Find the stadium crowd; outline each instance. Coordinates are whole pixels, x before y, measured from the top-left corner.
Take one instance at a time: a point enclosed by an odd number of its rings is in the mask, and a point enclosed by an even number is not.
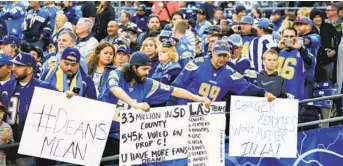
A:
[[[300,7],[296,10],[269,10],[261,11],[261,7],[268,7],[268,3],[257,2],[249,11],[247,5],[233,2],[178,2],[174,1],[134,2],[124,2],[123,10],[118,11],[111,2],[75,2],[67,1],[59,2],[45,1],[17,2],[3,2],[0,17],[0,117],[1,121],[0,132],[0,144],[9,144],[20,141],[27,114],[33,94],[34,87],[41,87],[67,93],[68,97],[76,95],[117,105],[118,109],[138,108],[145,110],[154,107],[185,104],[191,101],[203,102],[207,105],[214,101],[225,101],[230,104],[230,95],[262,96],[270,101],[276,98],[305,99],[341,93],[343,78],[343,45],[341,41],[343,26],[343,3],[322,3],[326,10],[318,9],[312,6]],[[340,100],[319,102],[299,108],[300,121],[307,121],[319,119],[320,112],[316,108],[334,108],[337,116],[342,116],[342,104]],[[1,151],[0,162],[10,165],[51,165],[57,162],[17,154],[17,149]],[[103,156],[108,156],[120,153],[118,137],[119,124],[113,122]],[[228,14],[224,8],[234,8],[234,13]],[[120,20],[115,21],[116,15],[120,16]]]

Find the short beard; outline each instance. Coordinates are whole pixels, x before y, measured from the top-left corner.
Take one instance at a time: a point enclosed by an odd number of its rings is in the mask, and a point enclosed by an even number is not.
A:
[[[16,80],[21,81],[27,78],[27,75],[25,75],[19,76],[19,74],[16,78]]]

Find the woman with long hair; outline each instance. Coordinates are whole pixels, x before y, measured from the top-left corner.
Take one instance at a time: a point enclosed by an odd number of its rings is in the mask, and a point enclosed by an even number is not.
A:
[[[100,1],[100,4],[98,10],[97,8],[96,24],[95,22],[96,32],[95,37],[96,37],[98,41],[100,41],[107,36],[107,26],[110,21],[115,19],[115,13],[114,9],[111,5],[111,2],[109,1]]]
[[[150,77],[165,84],[170,85],[180,73],[181,71],[181,67],[177,61],[178,61],[178,55],[175,47],[169,40],[165,40],[164,42],[163,40],[161,47],[160,46],[158,56],[160,63],[157,67],[155,73]]]
[[[115,49],[113,45],[107,42],[101,42],[96,48],[94,52],[88,58],[87,64],[88,66],[88,74],[92,77],[95,84],[97,91],[98,96],[100,91],[101,93],[101,88],[102,86],[105,82],[110,72],[111,71],[115,69],[114,65],[113,67],[115,54]]]
[[[157,49],[159,44],[157,40],[154,38],[150,37],[144,40],[140,51],[144,52],[146,54],[150,57],[151,63],[151,69],[149,73],[149,77],[151,77],[154,73],[158,64],[159,64],[158,55]]]

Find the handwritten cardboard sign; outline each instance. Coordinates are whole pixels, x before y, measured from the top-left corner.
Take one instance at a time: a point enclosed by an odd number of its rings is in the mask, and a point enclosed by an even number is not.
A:
[[[115,108],[115,105],[110,104],[77,96],[67,99],[64,93],[49,90],[41,88],[35,88],[33,98],[31,102],[19,148],[18,153],[43,158],[83,165],[99,165],[107,139]]]
[[[230,115],[230,131],[229,152],[229,156],[264,157],[277,157],[296,158],[297,142],[298,106],[298,100],[278,99],[272,102],[268,102],[265,98],[254,97],[232,96],[231,100]]]
[[[170,160],[185,158],[187,157],[187,138],[188,130],[187,130],[189,114],[186,110],[187,106],[174,106],[172,107],[163,107],[150,109],[150,112],[143,112],[140,110],[122,110],[120,115],[121,119],[120,133],[121,137],[120,142],[120,165],[132,165],[136,164],[160,162]]]
[[[200,165],[205,166],[224,166],[225,156],[225,126],[226,122],[225,111],[226,102],[215,102],[217,103],[212,103],[211,107],[208,109],[204,107],[202,103],[193,103],[189,105],[189,110],[190,114],[188,130],[189,130],[189,135],[188,142],[189,146],[188,153],[188,166],[196,166]]]

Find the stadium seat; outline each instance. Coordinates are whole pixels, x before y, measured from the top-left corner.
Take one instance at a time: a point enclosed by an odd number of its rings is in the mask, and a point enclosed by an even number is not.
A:
[[[330,81],[325,81],[321,82],[316,82],[314,85],[314,89],[318,90],[321,89],[331,89],[335,88],[335,85]]]
[[[318,97],[329,96],[336,95],[337,93],[337,89],[331,88],[330,89],[326,89],[314,90],[313,95],[313,97],[316,97],[314,98]]]

